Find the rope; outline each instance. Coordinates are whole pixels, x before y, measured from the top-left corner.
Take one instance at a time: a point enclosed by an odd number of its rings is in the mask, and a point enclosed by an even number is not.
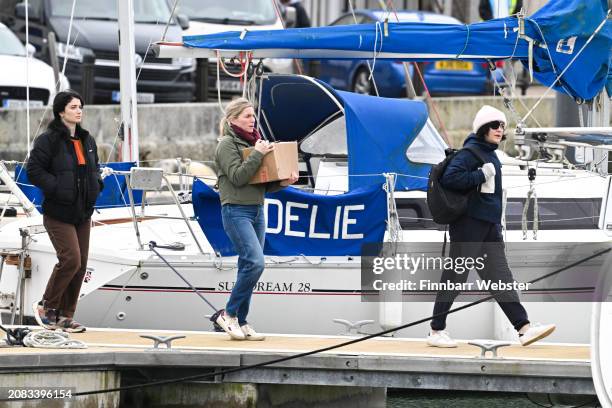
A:
[[[83,342],[79,340],[70,339],[69,334],[61,331],[40,330],[41,331],[33,331],[27,334],[23,340],[23,345],[27,347],[39,348],[74,349],[86,349],[87,345]]]
[[[470,36],[470,26],[467,24],[463,25],[467,28],[467,33],[463,49],[457,54],[455,58],[458,59],[463,53],[466,49],[467,48]]]
[[[383,38],[384,36],[381,23],[378,20],[375,24],[375,38],[373,52],[373,59],[372,66],[370,72],[369,80],[372,80],[377,58],[382,49],[383,45]],[[380,45],[377,50],[377,45],[379,33],[380,31]]]
[[[402,235],[402,230],[400,221],[398,215],[394,194],[396,182],[396,174],[392,173],[385,173],[386,182],[383,186],[383,190],[386,192],[388,209],[387,220],[389,235],[389,241],[393,243],[397,243],[401,241]]]
[[[373,69],[368,60],[366,60],[366,63],[370,74],[369,78],[371,78],[372,82],[375,92],[376,96],[380,96],[379,93],[375,78],[374,77],[373,73]],[[349,8],[353,18],[354,24],[357,24],[356,14],[355,13],[353,4],[353,0],[348,0]]]

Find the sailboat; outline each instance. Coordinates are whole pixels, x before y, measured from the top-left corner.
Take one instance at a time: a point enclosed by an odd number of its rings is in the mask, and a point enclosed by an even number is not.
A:
[[[438,253],[444,238],[444,230],[429,220],[425,198],[426,178],[432,163],[440,162],[447,144],[428,118],[426,106],[421,101],[395,100],[340,92],[317,80],[303,76],[264,75],[258,94],[260,121],[264,135],[273,140],[299,140],[312,176],[315,194],[289,189],[267,198],[268,228],[266,271],[255,291],[251,319],[262,332],[334,334],[345,330],[338,320],[364,331],[395,327],[407,320],[431,314],[431,302],[364,301],[369,292],[362,287],[362,242],[429,242]],[[437,59],[461,58],[483,60],[514,57],[531,63],[536,79],[583,100],[595,99],[609,82],[611,33],[602,2],[553,1],[531,18],[498,20],[461,27],[442,26],[430,27],[411,23],[301,29],[270,33],[223,33],[200,37],[185,37],[182,44],[157,43],[159,56],[229,56],[313,58],[354,58]],[[205,315],[213,313],[173,271],[178,270],[198,292],[221,309],[235,280],[236,259],[221,230],[215,191],[202,180],[196,180],[191,195],[193,205],[109,208],[94,215],[87,279],[83,285],[77,318],[85,324],[98,327],[211,330]],[[526,264],[524,252],[509,253],[514,272],[530,277],[563,266],[549,261],[555,258],[570,262],[571,241],[609,245],[612,225],[612,196],[609,177],[589,170],[566,169],[561,162],[538,162],[536,181],[528,180],[530,162],[504,158],[504,185],[508,187],[506,241],[526,243],[537,249]],[[56,256],[36,215],[0,227],[0,247],[27,251],[31,261],[31,279],[24,268],[6,266],[0,285],[2,293],[14,293],[12,315],[40,297]],[[552,341],[589,342],[589,323],[580,317],[590,310],[591,302],[574,303],[528,303],[531,314],[559,323]],[[481,321],[483,325],[450,327],[458,338],[514,339],[492,302],[464,311],[461,321]],[[124,144],[124,160],[137,162],[136,101],[122,90],[125,135],[134,142]],[[522,207],[529,192],[535,190],[541,207],[539,229],[523,228],[523,224],[533,225],[534,216],[522,216]],[[555,144],[526,136],[525,142],[547,151],[579,140],[555,140]],[[128,58],[121,60],[127,89],[134,90]],[[557,28],[578,12],[585,16],[563,33]],[[423,337],[423,326],[397,333],[402,336]],[[121,31],[121,44],[129,47],[129,28]],[[114,184],[116,175],[133,176],[139,170],[108,176]],[[156,253],[148,249],[150,240],[158,244]],[[277,320],[279,308],[289,317]],[[521,127],[523,135],[533,135],[525,125]],[[600,258],[596,267],[604,267],[606,258]],[[610,132],[602,123],[600,131]]]

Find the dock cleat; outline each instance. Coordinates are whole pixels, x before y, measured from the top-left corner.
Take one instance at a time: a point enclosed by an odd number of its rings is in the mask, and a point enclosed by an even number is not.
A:
[[[216,321],[219,316],[223,313],[224,313],[224,309],[221,309],[217,311],[212,315],[210,316],[209,320],[212,322],[214,331],[217,332],[225,332],[221,326]]]

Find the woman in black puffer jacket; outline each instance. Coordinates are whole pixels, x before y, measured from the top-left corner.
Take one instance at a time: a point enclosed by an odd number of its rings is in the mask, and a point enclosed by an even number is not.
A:
[[[41,326],[51,329],[59,328],[69,332],[82,332],[86,328],[73,319],[82,282],[86,271],[91,223],[91,217],[96,200],[104,186],[99,173],[99,162],[96,143],[88,131],[80,126],[83,104],[82,97],[76,92],[69,90],[57,94],[53,103],[54,119],[43,133],[36,139],[27,164],[27,173],[31,183],[43,190],[44,200],[42,205],[44,225],[57,254],[58,261],[49,280],[42,300],[33,305],[35,318]]]

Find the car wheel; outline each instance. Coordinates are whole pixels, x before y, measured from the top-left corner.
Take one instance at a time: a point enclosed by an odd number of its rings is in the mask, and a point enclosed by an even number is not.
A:
[[[351,91],[357,93],[362,94],[373,95],[374,91],[373,83],[369,78],[369,70],[361,66],[357,71],[353,80],[353,83]]]

